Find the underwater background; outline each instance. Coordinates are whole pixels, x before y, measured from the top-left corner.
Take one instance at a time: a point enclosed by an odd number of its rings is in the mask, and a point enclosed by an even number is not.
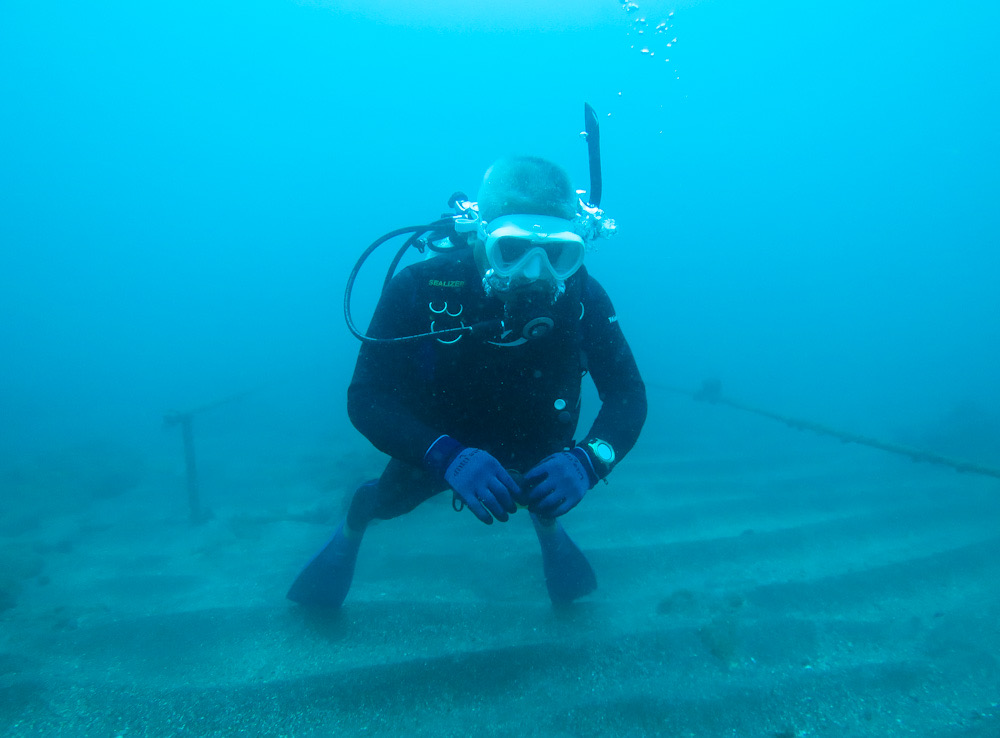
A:
[[[1000,70],[995,46],[1000,4],[983,2],[748,3],[729,0],[538,2],[297,2],[49,3],[3,0],[0,12],[0,724],[2,734],[140,735],[315,734],[748,735],[999,735],[1000,481],[875,451],[682,395],[715,378],[725,396],[759,409],[994,469],[1000,468]],[[306,618],[283,599],[288,583],[339,520],[349,493],[385,463],[346,420],[345,394],[358,346],[342,320],[344,284],[361,251],[385,231],[438,218],[457,189],[474,196],[485,168],[503,154],[541,155],[565,166],[581,190],[589,187],[582,115],[586,100],[600,115],[605,208],[621,232],[587,254],[588,267],[609,292],[648,386],[650,415],[636,450],[566,521],[597,569],[601,590],[567,614],[548,605],[530,525],[483,527],[442,498],[370,532],[344,613],[331,621]],[[201,499],[212,520],[190,526],[181,433],[165,417],[202,408],[193,419]],[[368,321],[390,256],[384,253],[363,270],[352,305],[359,325]],[[466,556],[496,574],[489,587],[460,564]]]

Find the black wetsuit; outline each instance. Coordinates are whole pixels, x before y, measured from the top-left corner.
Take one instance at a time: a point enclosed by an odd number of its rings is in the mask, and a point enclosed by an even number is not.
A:
[[[410,510],[448,485],[422,465],[426,451],[442,434],[493,454],[505,467],[525,472],[549,454],[572,446],[580,409],[581,378],[589,371],[602,401],[601,409],[585,439],[600,438],[614,446],[617,464],[635,443],[646,416],[646,391],[609,299],[602,287],[582,268],[566,282],[566,291],[551,308],[554,327],[545,337],[517,342],[514,337],[458,335],[396,343],[363,343],[348,394],[348,412],[353,423],[378,449],[393,457],[378,483],[363,485],[353,500],[348,523],[360,529],[372,518],[391,518]],[[368,334],[374,337],[407,336],[503,318],[503,302],[486,295],[470,249],[442,255],[408,267],[391,280],[376,309]]]

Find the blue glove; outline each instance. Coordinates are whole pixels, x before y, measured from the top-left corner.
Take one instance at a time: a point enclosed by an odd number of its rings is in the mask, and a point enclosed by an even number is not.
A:
[[[472,513],[484,523],[492,524],[494,518],[505,523],[509,518],[508,513],[516,512],[516,505],[513,500],[513,496],[519,493],[518,487],[499,461],[486,451],[474,448],[465,448],[448,467],[444,475],[445,480],[469,508]]]
[[[592,471],[590,461],[583,449],[575,448],[571,451],[564,451],[548,456],[524,475],[525,482],[533,486],[527,497],[530,511],[542,517],[555,518],[563,515],[577,505],[598,480]]]
[[[512,496],[519,494],[518,486],[497,459],[487,452],[476,448],[465,447],[448,436],[441,436],[428,450],[423,461],[426,465],[440,474],[443,466],[443,478],[476,517],[486,524],[492,524],[494,518],[505,523],[517,509]]]

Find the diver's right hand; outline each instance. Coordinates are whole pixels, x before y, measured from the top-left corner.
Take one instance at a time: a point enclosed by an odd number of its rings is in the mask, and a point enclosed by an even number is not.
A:
[[[476,448],[464,448],[448,466],[444,474],[445,480],[468,507],[472,513],[484,523],[492,524],[494,518],[505,523],[517,509],[513,497],[519,494],[518,486],[497,459],[487,452]]]

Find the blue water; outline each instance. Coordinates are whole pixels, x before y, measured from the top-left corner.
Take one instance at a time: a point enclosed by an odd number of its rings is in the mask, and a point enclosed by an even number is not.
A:
[[[1000,406],[1000,289],[997,61],[991,45],[1000,10],[988,3],[755,4],[732,2],[643,3],[630,15],[615,1],[585,3],[389,3],[209,3],[56,5],[11,1],[0,7],[0,189],[0,332],[4,436],[17,445],[92,431],[124,435],[164,410],[207,401],[277,377],[326,396],[348,377],[354,345],[338,316],[345,275],[364,244],[390,228],[436,217],[456,188],[474,193],[488,163],[507,153],[537,154],[562,162],[584,190],[588,185],[581,108],[586,99],[602,114],[606,209],[621,223],[621,235],[591,256],[591,268],[608,287],[649,382],[690,385],[716,375],[735,396],[881,433],[913,424],[932,425],[957,404],[973,402],[995,416]],[[345,418],[337,390],[319,422]],[[648,20],[645,37],[634,32],[638,15]]]
[[[198,435],[205,494],[235,499],[272,496],[304,456],[328,454],[321,476],[367,446],[348,423],[343,400],[358,346],[341,319],[343,287],[362,248],[386,230],[438,218],[454,190],[474,194],[488,164],[506,154],[539,155],[562,163],[582,190],[589,186],[582,113],[585,100],[599,111],[604,165],[604,207],[621,231],[587,256],[589,269],[608,289],[650,389],[650,419],[637,451],[649,459],[678,452],[669,439],[706,448],[756,441],[746,419],[716,435],[704,416],[681,431],[672,387],[695,389],[707,377],[719,378],[727,395],[776,412],[995,466],[1000,464],[1000,67],[995,48],[1000,4],[984,2],[747,3],[730,0],[539,2],[376,1],[364,3],[298,2],[46,3],[4,0],[0,12],[0,455],[6,496],[52,458],[128,458],[121,488],[176,486],[176,516],[184,517],[179,434],[162,428],[164,414],[251,393],[204,416]],[[354,307],[360,324],[370,315],[386,261],[376,261],[360,281]],[[372,455],[350,467],[350,480],[379,471]],[[231,485],[266,473],[268,492]],[[48,512],[63,512],[67,494],[62,487]]]

